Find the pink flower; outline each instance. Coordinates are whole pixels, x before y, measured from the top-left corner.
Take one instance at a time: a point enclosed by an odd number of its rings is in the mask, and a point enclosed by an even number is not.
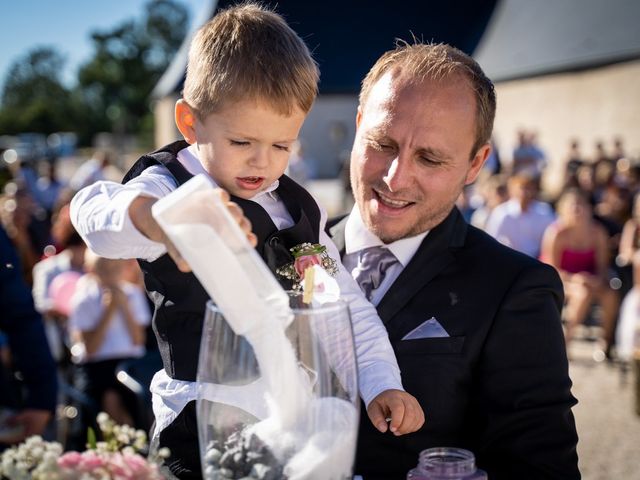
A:
[[[67,468],[71,469],[76,468],[82,459],[82,455],[78,452],[74,451],[69,451],[71,452],[66,453],[57,459],[57,464],[62,468]]]
[[[301,256],[295,259],[294,263],[294,267],[297,273],[301,280],[304,279],[304,273],[307,268],[316,265],[321,265],[321,260],[320,255],[316,254],[307,255]]]
[[[141,456],[137,454],[123,454],[123,461],[132,472],[134,474],[147,474],[150,466],[146,460]]]
[[[82,470],[89,472],[95,469],[101,468],[105,466],[106,462],[104,458],[97,454],[93,451],[89,450],[82,453],[82,458],[79,467]]]

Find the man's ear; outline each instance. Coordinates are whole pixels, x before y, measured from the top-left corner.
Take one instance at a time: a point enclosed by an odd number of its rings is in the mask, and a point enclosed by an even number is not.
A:
[[[358,128],[361,122],[362,116],[362,109],[360,105],[359,105],[357,109],[356,120],[356,129]]]
[[[176,102],[175,111],[175,121],[178,128],[187,143],[192,144],[196,143],[195,123],[196,117],[191,107],[182,99],[181,99]]]
[[[491,151],[491,147],[490,143],[486,143],[478,149],[471,161],[471,166],[467,174],[465,181],[465,185],[469,185],[475,181],[478,175],[487,159]]]

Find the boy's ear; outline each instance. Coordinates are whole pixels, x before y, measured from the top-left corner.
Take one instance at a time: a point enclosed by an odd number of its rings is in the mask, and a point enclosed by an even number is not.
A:
[[[196,143],[195,124],[195,114],[189,105],[183,100],[181,99],[176,102],[175,111],[175,121],[178,128],[187,143],[192,144]]]

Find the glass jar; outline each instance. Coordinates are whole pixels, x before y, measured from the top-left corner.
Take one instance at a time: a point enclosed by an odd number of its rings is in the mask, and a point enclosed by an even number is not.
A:
[[[407,479],[414,480],[487,480],[487,476],[485,472],[476,468],[474,454],[470,451],[458,448],[441,447],[424,450],[420,453],[418,466],[407,473]]]
[[[288,293],[293,315],[286,329],[272,326],[248,337],[236,335],[218,308],[211,302],[207,305],[199,359],[197,409],[199,442],[204,479],[275,478],[282,479],[337,480],[351,479],[359,417],[359,403],[355,352],[349,312],[346,304],[341,301],[315,306],[302,303],[302,294]]]

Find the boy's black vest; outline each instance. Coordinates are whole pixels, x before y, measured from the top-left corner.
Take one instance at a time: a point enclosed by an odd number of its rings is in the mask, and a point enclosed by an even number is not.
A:
[[[165,371],[171,378],[188,381],[195,381],[206,302],[210,297],[193,274],[180,272],[169,255],[165,254],[153,262],[138,260],[144,275],[145,287],[155,306],[152,325],[158,341]],[[232,200],[240,205],[252,225],[253,231],[258,236],[257,251],[272,271],[281,266],[294,261],[289,248],[304,242],[318,243],[319,236],[320,210],[310,194],[284,174],[279,180],[279,185],[276,191],[294,221],[294,226],[279,231],[265,210],[258,203],[231,196]],[[177,153],[188,146],[187,142],[179,141],[140,158],[125,175],[123,184],[137,176],[150,166],[161,164],[165,166],[180,186],[193,176],[177,161]],[[278,278],[284,288],[291,288],[291,282]]]

